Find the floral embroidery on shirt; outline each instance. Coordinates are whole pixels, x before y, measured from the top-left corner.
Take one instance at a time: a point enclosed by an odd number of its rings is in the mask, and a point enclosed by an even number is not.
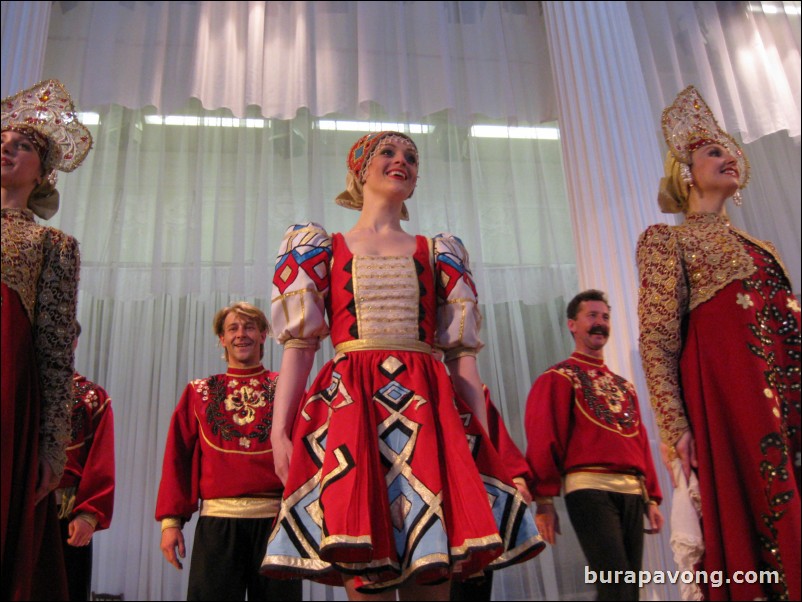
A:
[[[748,294],[741,293],[737,293],[737,299],[736,303],[744,309],[748,309],[748,308],[753,306],[754,304],[752,300]]]
[[[225,400],[225,406],[228,411],[234,412],[232,418],[235,423],[242,426],[253,422],[256,412],[256,408],[264,407],[267,404],[261,394],[255,392],[252,387],[244,386],[243,387],[230,393]]]
[[[244,437],[240,437],[239,441],[239,445],[242,447],[247,449],[251,447],[251,442],[248,438],[243,436]]]
[[[563,362],[552,368],[570,379],[573,383],[574,389],[578,392],[577,399],[582,400],[583,413],[601,426],[611,427],[624,436],[630,436],[639,432],[640,424],[639,412],[634,402],[635,396],[634,387],[625,379],[606,370],[594,369],[581,369],[567,362]]]
[[[196,389],[202,394],[206,407],[205,414],[213,435],[221,435],[224,441],[239,439],[239,445],[248,448],[242,441],[255,439],[261,444],[269,439],[272,422],[272,407],[275,388],[275,380],[268,378],[257,380],[257,387],[241,386],[241,380],[231,379],[227,381],[225,377],[218,375],[202,381]]]
[[[625,398],[621,390],[616,384],[610,374],[603,374],[597,375],[596,371],[590,371],[593,378],[593,387],[597,396],[601,399],[606,399],[609,408],[614,412],[621,412],[623,403]]]
[[[787,307],[793,311],[794,312],[799,313],[800,311],[800,306],[798,302],[795,298],[790,298],[787,303]]]

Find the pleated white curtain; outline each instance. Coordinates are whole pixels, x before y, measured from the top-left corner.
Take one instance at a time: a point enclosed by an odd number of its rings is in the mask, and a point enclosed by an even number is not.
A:
[[[335,113],[358,117],[372,117],[371,106],[378,103],[389,115],[414,119],[448,109],[465,122],[477,114],[534,123],[545,121],[555,114],[546,40],[537,2],[317,2],[57,2],[58,19],[52,23],[48,53],[62,57],[58,71],[85,106],[116,104],[131,108],[154,106],[169,114],[184,108],[187,97],[198,98],[207,109],[225,108],[242,117],[252,105],[265,116],[290,120],[303,107],[316,117]]]
[[[284,230],[291,222],[316,220],[333,232],[348,229],[358,215],[332,203],[345,184],[345,153],[366,127],[408,130],[418,144],[422,161],[419,185],[410,203],[409,231],[432,235],[445,230],[459,235],[468,247],[485,314],[484,350],[479,367],[517,442],[524,448],[523,406],[535,376],[571,351],[562,316],[566,300],[576,292],[576,267],[544,25],[538,3],[290,3],[99,3],[55,3],[52,11],[44,74],[64,80],[83,110],[96,114],[95,149],[80,169],[61,180],[63,208],[52,223],[82,241],[82,274],[79,313],[85,330],[78,351],[78,367],[107,387],[117,402],[118,494],[114,527],[97,537],[95,588],[141,599],[182,599],[187,578],[165,563],[158,548],[159,529],[152,517],[168,423],[185,382],[224,368],[209,324],[216,308],[242,297],[268,309],[274,256]],[[590,596],[593,588],[581,582],[581,552],[567,525],[562,561],[504,570],[496,579],[496,595],[505,599]],[[306,584],[307,598],[342,597],[342,590]],[[265,357],[266,365],[279,366],[281,349],[272,344]],[[332,353],[327,348],[319,354],[319,365]],[[184,534],[192,540],[194,520]],[[560,584],[555,569],[568,575]]]

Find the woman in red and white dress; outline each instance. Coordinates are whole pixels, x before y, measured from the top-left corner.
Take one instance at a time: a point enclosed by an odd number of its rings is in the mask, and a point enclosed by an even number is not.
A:
[[[448,599],[450,581],[533,557],[544,547],[527,506],[485,434],[486,410],[475,357],[482,344],[478,335],[481,319],[466,252],[459,238],[443,233],[431,239],[406,233],[399,222],[406,216],[405,201],[414,193],[418,172],[418,151],[412,139],[399,132],[378,132],[362,137],[349,151],[347,190],[336,199],[339,204],[362,211],[358,222],[348,233],[330,235],[314,222],[291,226],[284,237],[275,270],[272,315],[277,340],[285,346],[275,400],[272,441],[277,474],[285,483],[284,501],[261,568],[271,575],[299,576],[346,587],[349,598],[394,599],[398,587],[402,599]],[[303,394],[315,351],[330,333],[336,354]]]

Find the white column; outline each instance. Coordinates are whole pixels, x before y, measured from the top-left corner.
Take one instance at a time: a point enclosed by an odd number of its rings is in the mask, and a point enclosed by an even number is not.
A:
[[[548,2],[543,3],[558,102],[564,166],[574,234],[580,289],[597,288],[607,292],[612,308],[612,334],[605,351],[605,359],[612,370],[633,381],[640,394],[642,417],[651,437],[653,454],[658,450],[658,439],[638,352],[637,296],[639,287],[635,251],[638,236],[648,225],[667,220],[659,211],[656,199],[664,149],[658,115],[650,107],[626,2]],[[668,541],[668,524],[659,538],[646,536],[643,569],[674,569]],[[673,586],[642,591],[640,599],[679,599],[679,590]],[[667,499],[662,508],[665,514],[669,512],[670,484],[667,473],[661,466],[659,455],[654,455],[664,495]]]
[[[3,1],[2,6],[2,59],[0,83],[0,97],[4,98],[41,81],[52,3],[48,1]]]

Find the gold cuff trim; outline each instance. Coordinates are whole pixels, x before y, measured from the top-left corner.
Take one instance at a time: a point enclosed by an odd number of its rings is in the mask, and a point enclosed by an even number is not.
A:
[[[444,361],[447,362],[463,357],[469,356],[476,357],[478,353],[478,349],[467,348],[463,347],[458,349],[445,350],[444,357]]]
[[[218,498],[201,501],[200,516],[224,518],[271,518],[277,515],[279,510],[281,501],[280,497],[237,497],[233,498]]]
[[[320,346],[320,339],[305,339],[295,338],[287,340],[284,344],[285,349],[297,348],[304,349],[313,349],[317,350]]]
[[[80,512],[76,517],[76,519],[80,519],[86,522],[92,526],[93,530],[97,528],[98,521],[97,517],[93,514],[88,512]]]
[[[578,471],[569,473],[565,476],[564,487],[566,494],[582,489],[592,489],[627,494],[642,495],[643,491],[641,480],[637,476],[633,475],[618,473],[594,472],[588,472]]]
[[[335,354],[352,352],[357,351],[380,350],[393,350],[419,352],[430,354],[433,352],[433,348],[429,345],[421,341],[400,339],[382,338],[371,338],[369,339],[359,339],[342,342],[335,347]]]
[[[175,528],[182,529],[184,521],[179,517],[168,517],[161,520],[161,531],[163,532],[169,528]]]

